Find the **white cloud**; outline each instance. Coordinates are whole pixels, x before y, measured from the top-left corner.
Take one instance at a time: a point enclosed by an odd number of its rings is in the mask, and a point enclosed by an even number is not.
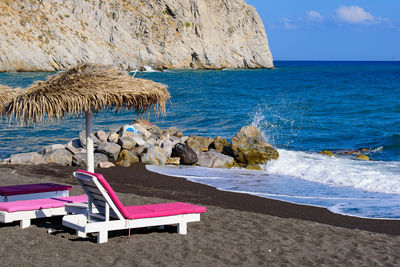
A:
[[[311,21],[323,21],[324,19],[324,18],[319,12],[311,10],[312,11],[307,11],[307,19]]]
[[[337,18],[344,22],[353,24],[374,23],[378,22],[376,18],[362,8],[357,6],[340,6],[336,11]]]
[[[296,27],[293,23],[292,25],[292,21],[289,19],[285,17],[283,17],[282,19],[281,17],[281,22],[284,28],[287,29],[295,29]]]

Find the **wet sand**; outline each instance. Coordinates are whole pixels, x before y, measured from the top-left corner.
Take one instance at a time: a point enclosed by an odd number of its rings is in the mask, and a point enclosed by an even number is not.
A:
[[[34,220],[32,226],[22,230],[17,223],[0,225],[0,255],[3,266],[36,266],[40,265],[83,266],[91,265],[140,266],[327,266],[396,266],[400,261],[398,250],[400,243],[400,221],[388,220],[371,220],[333,214],[326,209],[292,204],[243,194],[219,191],[211,187],[190,182],[184,179],[165,176],[147,171],[142,163],[129,168],[116,168],[96,170],[105,176],[125,205],[135,205],[165,202],[183,201],[206,206],[207,212],[201,216],[201,221],[188,224],[188,235],[180,235],[176,233],[176,227],[171,226],[164,229],[133,229],[129,238],[128,230],[111,232],[108,243],[96,244],[96,235],[91,235],[87,238],[79,238],[73,232],[61,225],[61,218],[41,219]],[[0,185],[7,185],[46,182],[54,182],[73,185],[72,196],[83,193],[72,176],[73,167],[46,166],[22,166],[0,165]]]

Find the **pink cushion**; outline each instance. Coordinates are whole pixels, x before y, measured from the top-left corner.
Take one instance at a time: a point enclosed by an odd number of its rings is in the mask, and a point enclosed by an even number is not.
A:
[[[129,214],[129,218],[139,219],[142,218],[149,218],[166,216],[170,216],[184,214],[197,213],[201,213],[206,212],[206,208],[201,206],[192,205],[187,203],[177,202],[179,203],[170,203],[156,204],[136,206],[126,206],[125,209],[128,214]]]
[[[95,176],[104,188],[108,193],[110,197],[116,206],[124,217],[130,219],[129,215],[130,214],[125,211],[125,207],[122,204],[114,191],[102,175],[100,174],[90,172],[81,170],[77,170],[77,172],[79,172],[91,175],[91,176]]]
[[[51,183],[42,183],[40,184],[26,184],[22,185],[6,186],[1,186],[0,189],[0,194],[4,196],[8,196],[25,194],[38,193],[59,191],[70,190],[73,188],[70,186],[68,186]]]
[[[102,185],[106,190],[114,203],[124,217],[128,219],[148,218],[164,216],[169,216],[182,214],[195,213],[201,213],[206,211],[206,207],[197,206],[185,203],[173,203],[157,204],[137,206],[123,206],[119,199],[114,191],[102,175],[81,170],[76,171],[80,172],[94,176],[95,176]]]
[[[14,212],[19,211],[38,210],[43,209],[63,207],[66,203],[77,203],[86,202],[89,200],[85,194],[80,196],[76,196],[62,197],[52,198],[40,199],[28,200],[8,202],[0,203],[0,211]]]

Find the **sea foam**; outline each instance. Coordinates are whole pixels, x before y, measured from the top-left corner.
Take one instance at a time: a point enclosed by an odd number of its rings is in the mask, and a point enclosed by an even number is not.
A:
[[[377,161],[360,161],[348,158],[334,157],[329,157],[315,153],[311,153],[278,149],[280,156],[278,160],[270,162],[263,167],[270,175],[285,175],[303,179],[309,181],[339,186],[347,186],[373,192],[389,193],[400,194],[400,162],[396,161],[389,162]]]
[[[173,166],[147,166],[148,170],[171,176],[182,177],[194,182],[210,185],[220,190],[256,195],[262,197],[271,198],[294,203],[328,208],[331,212],[360,217],[400,219],[400,179],[399,174],[400,162],[390,162],[358,161],[347,158],[328,157],[315,153],[302,152],[279,149],[280,156],[278,160],[270,162],[264,167],[264,171],[250,171],[238,168],[228,169],[213,169],[201,167]]]

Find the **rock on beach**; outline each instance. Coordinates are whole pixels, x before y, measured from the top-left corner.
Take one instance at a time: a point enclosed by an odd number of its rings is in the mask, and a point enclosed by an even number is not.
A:
[[[266,142],[259,129],[255,127],[250,125],[241,128],[239,132],[233,137],[231,146],[236,162],[247,165],[259,164],[263,164],[270,160],[274,160],[278,159],[279,155],[278,151],[268,143]]]
[[[57,149],[59,150],[54,150],[48,153],[44,154],[44,159],[49,163],[56,163],[65,166],[70,166],[72,165],[72,161],[73,155],[71,152],[66,149]]]
[[[43,164],[46,163],[45,158],[44,160],[43,156],[36,152],[32,152],[28,153],[24,153],[16,154],[11,155],[10,159],[10,163],[13,164],[33,165]]]
[[[196,165],[204,167],[213,168],[229,168],[233,167],[235,162],[234,158],[227,155],[225,155],[213,149],[210,150],[206,152],[200,152],[198,158]]]
[[[171,127],[165,130],[161,129],[147,121],[142,119],[116,129],[112,129],[107,132],[100,130],[94,133],[96,143],[94,157],[95,165],[104,167],[112,166],[106,162],[121,166],[128,167],[137,162],[156,165],[164,165],[168,164],[179,165],[194,165],[212,168],[230,168],[239,166],[251,169],[259,169],[257,164],[262,164],[279,156],[275,148],[266,142],[259,130],[252,126],[243,127],[233,138],[231,143],[218,136],[214,138],[199,136],[184,136],[182,130],[176,127]],[[60,144],[50,145],[42,148],[39,154],[35,152],[12,155],[9,162],[19,164],[28,164],[55,163],[66,166],[73,166],[86,167],[87,163],[86,146],[86,131],[81,131],[77,138],[73,139],[67,144]]]
[[[179,157],[180,159],[180,163],[184,165],[191,165],[195,164],[198,160],[197,156],[195,152],[192,148],[187,145],[182,143],[177,143],[179,144],[176,144],[172,152],[172,157]]]

